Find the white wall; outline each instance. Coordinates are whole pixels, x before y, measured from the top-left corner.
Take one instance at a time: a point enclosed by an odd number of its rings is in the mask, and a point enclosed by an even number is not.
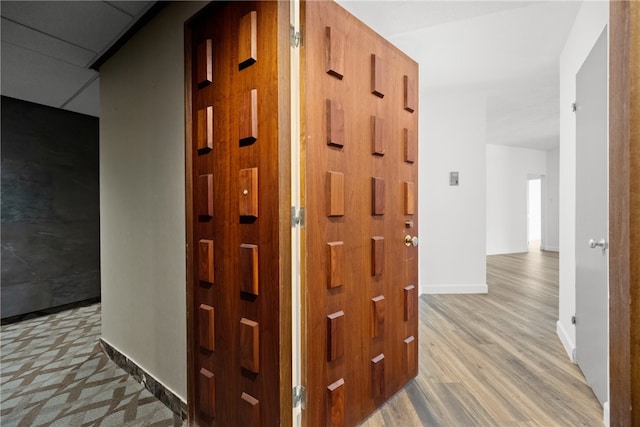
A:
[[[168,6],[101,67],[100,173],[101,259],[102,302],[102,338],[148,372],[186,402],[187,394],[186,323],[184,100],[183,23],[205,3],[179,2]]]
[[[419,184],[421,191],[419,202],[420,216],[420,293],[447,293],[486,292],[485,222],[486,206],[485,150],[486,128],[486,94],[462,88],[423,92],[420,117]],[[449,171],[459,171],[460,186],[449,186]]]
[[[559,149],[547,151],[547,171],[544,182],[546,197],[543,203],[543,208],[546,212],[543,215],[545,223],[543,227],[542,234],[541,249],[548,251],[559,251]]]
[[[527,219],[527,193],[528,175],[546,175],[546,151],[490,144],[486,144],[486,196],[487,200],[486,215],[486,255],[528,252]]]
[[[559,162],[560,173],[559,212],[559,244],[560,250],[559,293],[559,319],[557,325],[557,332],[568,354],[573,358],[575,347],[575,326],[571,324],[571,318],[575,313],[576,290],[575,281],[575,237],[576,197],[575,193],[576,183],[576,132],[575,115],[569,108],[576,98],[575,76],[609,19],[609,3],[604,1],[583,2],[581,6],[560,58],[560,139]]]

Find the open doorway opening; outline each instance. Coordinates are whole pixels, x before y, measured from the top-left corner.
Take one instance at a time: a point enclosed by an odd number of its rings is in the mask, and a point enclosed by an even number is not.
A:
[[[535,177],[529,177],[527,184],[527,243],[529,251],[539,251],[541,247],[542,225],[542,179],[539,175]]]

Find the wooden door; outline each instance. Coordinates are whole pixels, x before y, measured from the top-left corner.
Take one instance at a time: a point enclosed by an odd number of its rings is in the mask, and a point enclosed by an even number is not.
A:
[[[405,236],[418,236],[417,187],[418,67],[416,63],[333,2],[303,2],[303,99],[305,170],[306,329],[304,363],[307,403],[303,418],[308,426],[354,426],[418,374],[417,286],[417,247],[405,245]]]
[[[289,71],[288,4],[256,1],[252,2],[215,2],[187,23],[185,30],[187,102],[187,180],[188,292],[189,404],[191,421],[200,426],[275,426],[291,424],[290,220],[289,108],[278,108],[290,93],[287,77]]]

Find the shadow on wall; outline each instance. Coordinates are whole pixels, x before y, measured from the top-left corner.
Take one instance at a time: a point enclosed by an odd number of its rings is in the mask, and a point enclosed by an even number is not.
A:
[[[100,297],[99,218],[99,187],[98,160],[99,118],[66,111],[5,97],[1,97],[1,236],[1,318],[6,318]]]

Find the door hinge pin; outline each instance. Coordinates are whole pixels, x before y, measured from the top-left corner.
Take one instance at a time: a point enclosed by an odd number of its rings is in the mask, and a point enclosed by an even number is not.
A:
[[[298,209],[297,210],[295,206],[291,206],[291,224],[292,228],[294,228],[299,225],[299,226],[303,227],[304,225],[304,207],[302,207]]]
[[[298,385],[294,387],[293,387],[292,391],[293,403],[293,408],[297,408],[298,406],[302,406],[302,408],[305,408],[306,398],[306,393],[305,389],[302,385]]]
[[[301,30],[296,30],[296,28],[292,25],[290,25],[290,46],[296,48],[300,47],[302,44],[302,40],[303,36]]]
[[[577,103],[575,102],[574,101],[571,105],[571,110],[572,112],[576,112],[577,110]]]
[[[571,318],[571,322],[574,326],[576,323],[576,317],[574,314]]]

